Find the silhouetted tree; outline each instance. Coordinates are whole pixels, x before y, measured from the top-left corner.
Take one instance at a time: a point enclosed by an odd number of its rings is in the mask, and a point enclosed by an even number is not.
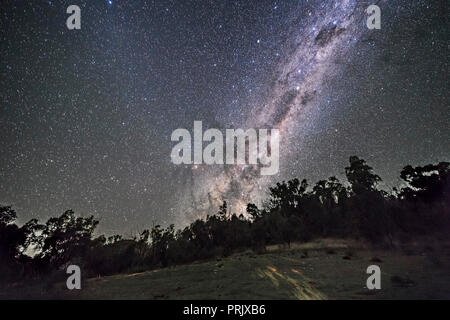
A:
[[[373,173],[372,167],[368,166],[365,161],[356,156],[351,156],[349,160],[350,164],[348,167],[345,167],[346,176],[351,185],[353,193],[358,193],[362,191],[375,190],[377,183],[381,181],[381,178],[377,175]]]
[[[261,212],[255,204],[251,203],[249,203],[248,205],[247,203],[246,211],[247,213],[251,218],[254,221],[260,218],[262,214]]]
[[[40,257],[53,267],[57,268],[73,259],[83,257],[91,244],[92,235],[99,222],[92,216],[86,218],[80,217],[76,217],[72,210],[68,210],[59,217],[49,219],[43,228],[40,238],[40,242],[41,248]]]

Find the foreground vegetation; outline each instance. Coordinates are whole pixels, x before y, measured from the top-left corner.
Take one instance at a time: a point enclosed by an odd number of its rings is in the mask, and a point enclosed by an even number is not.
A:
[[[290,249],[277,246],[269,246],[266,254],[255,254],[249,251],[233,255],[227,258],[136,273],[93,278],[83,281],[81,290],[68,291],[63,282],[48,287],[45,283],[38,283],[34,285],[10,287],[7,291],[0,291],[0,298],[63,299],[250,299],[417,299],[450,299],[450,243],[432,242],[428,239],[387,250],[373,250],[357,242],[332,239],[323,239],[307,243],[293,244]],[[365,272],[367,267],[372,264],[380,265],[381,271],[381,290],[368,290],[365,285],[368,276]]]
[[[191,263],[201,260],[228,257],[234,254],[251,250],[257,253],[266,253],[268,246],[281,244],[290,247],[293,242],[305,242],[326,237],[362,240],[377,248],[394,248],[396,243],[405,243],[419,237],[431,236],[435,239],[448,240],[450,227],[450,164],[446,162],[420,167],[406,166],[399,175],[404,182],[400,189],[394,189],[390,194],[377,188],[381,180],[363,160],[353,155],[345,169],[347,182],[341,182],[335,177],[320,181],[310,188],[306,180],[295,179],[278,183],[270,189],[269,197],[261,209],[252,203],[247,205],[247,216],[237,216],[228,210],[226,201],[219,209],[217,214],[194,222],[183,230],[175,230],[173,225],[166,228],[156,226],[151,230],[145,230],[138,236],[131,239],[124,239],[119,235],[107,238],[103,236],[93,237],[98,221],[92,216],[87,218],[75,216],[74,212],[69,210],[59,217],[51,218],[43,225],[34,219],[19,227],[15,222],[16,212],[9,206],[0,206],[0,285],[10,288],[12,284],[29,283],[33,281],[55,283],[65,278],[65,268],[72,263],[80,266],[85,277],[99,277],[121,273],[133,273]],[[257,265],[245,264],[246,258],[241,259],[242,267],[234,266],[233,259],[227,260],[236,277],[245,277],[241,272],[258,272],[265,274],[270,266],[274,266],[275,270],[283,270],[288,267],[276,263],[276,257],[270,255],[259,256]],[[25,254],[31,247],[37,252],[33,258]],[[274,270],[268,278],[273,283],[278,277]],[[291,275],[296,281],[286,280],[293,285],[302,279]],[[158,275],[171,271],[167,271],[157,271]]]

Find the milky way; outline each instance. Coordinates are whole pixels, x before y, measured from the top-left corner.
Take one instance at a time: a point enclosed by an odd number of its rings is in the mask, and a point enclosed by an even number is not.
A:
[[[325,2],[308,13],[304,23],[306,27],[292,32],[290,42],[295,44],[290,52],[285,53],[285,58],[275,72],[277,76],[269,87],[269,95],[252,106],[250,101],[248,107],[251,114],[256,114],[243,124],[244,128],[274,128],[279,129],[284,148],[280,151],[284,166],[292,157],[290,145],[295,144],[301,148],[302,135],[308,129],[307,124],[315,121],[314,116],[318,103],[322,103],[321,94],[325,77],[334,80],[337,74],[335,61],[336,55],[346,55],[351,47],[359,38],[365,26],[360,23],[364,15],[364,11],[367,6],[360,2],[358,7],[356,1],[347,1],[338,2]],[[206,185],[202,192],[187,193],[186,202],[182,202],[183,206],[192,202],[196,204],[191,210],[197,217],[201,217],[206,212],[211,215],[225,199],[233,212],[245,214],[246,204],[250,202],[261,202],[270,183],[277,182],[278,177],[265,177],[260,175],[260,169],[255,166],[236,166],[232,168],[221,168],[219,173],[204,169],[206,173],[192,184]],[[194,190],[199,190],[199,186],[195,186]]]
[[[22,223],[33,216],[42,220],[71,208],[81,215],[93,214],[100,219],[100,232],[130,235],[155,224],[184,226],[195,218],[216,212],[222,201],[227,200],[233,213],[242,213],[248,201],[261,205],[269,186],[279,181],[296,177],[313,183],[333,175],[345,180],[344,169],[351,154],[363,157],[383,179],[383,187],[388,190],[399,183],[398,173],[405,164],[417,165],[449,159],[450,114],[448,96],[447,0],[378,1],[322,1],[316,0],[280,1],[120,1],[70,1],[81,8],[81,30],[67,30],[67,3],[59,1],[23,1],[3,0],[0,9],[0,204],[13,205]],[[195,120],[201,120],[206,128],[276,128],[280,130],[280,172],[272,176],[261,176],[260,167],[248,165],[176,165],[171,162],[171,133],[178,128],[192,129]],[[374,2],[380,6],[382,17],[381,30],[367,30],[365,9]]]

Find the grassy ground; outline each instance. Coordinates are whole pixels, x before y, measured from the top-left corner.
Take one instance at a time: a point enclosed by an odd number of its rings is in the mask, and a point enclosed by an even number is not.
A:
[[[227,258],[139,273],[88,279],[83,282],[81,290],[68,291],[63,282],[48,290],[44,290],[39,286],[9,289],[0,293],[0,298],[22,297],[29,298],[98,299],[450,299],[450,246],[440,244],[411,246],[402,249],[386,251],[374,251],[354,243],[329,239],[303,244],[293,244],[290,249],[276,246],[268,247],[268,253],[259,255],[249,252],[238,254]],[[367,278],[366,269],[372,263],[381,267],[381,290],[369,290],[365,287]]]

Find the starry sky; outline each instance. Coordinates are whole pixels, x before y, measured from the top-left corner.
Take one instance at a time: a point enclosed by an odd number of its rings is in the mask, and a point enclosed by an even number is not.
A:
[[[105,0],[38,1],[2,0],[0,9],[0,204],[14,206],[22,222],[34,217],[43,220],[73,208],[80,216],[93,214],[100,219],[100,232],[132,235],[155,224],[183,226],[195,219],[216,211],[222,201],[227,199],[233,212],[240,213],[249,201],[259,204],[266,197],[268,186],[284,179],[307,178],[310,183],[334,175],[342,178],[349,156],[358,155],[365,159],[383,179],[383,187],[389,189],[399,184],[399,172],[403,166],[450,160],[450,109],[448,97],[449,50],[447,1],[345,0],[329,1],[307,0],[249,1],[182,0],[177,1]],[[272,176],[262,176],[256,167],[231,165],[176,165],[171,162],[171,133],[179,127],[192,131],[194,120],[202,120],[204,128],[276,128],[280,130],[280,172]],[[381,30],[368,30],[366,8],[375,3],[381,7]],[[81,30],[68,30],[66,8],[73,3],[81,8]]]

